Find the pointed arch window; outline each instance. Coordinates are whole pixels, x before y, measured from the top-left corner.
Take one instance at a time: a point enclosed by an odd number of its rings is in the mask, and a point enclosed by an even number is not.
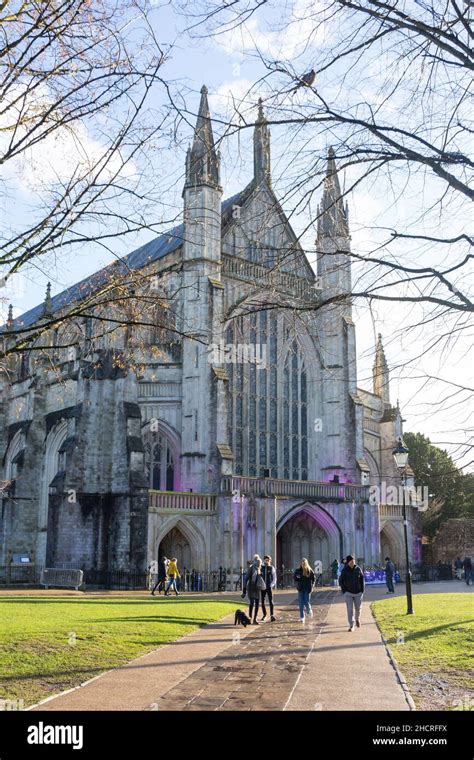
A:
[[[167,437],[162,434],[156,433],[150,433],[145,444],[145,472],[151,489],[166,491],[173,491],[175,483],[175,457],[174,452]]]
[[[239,475],[282,477],[286,479],[308,480],[307,381],[306,371],[300,346],[296,340],[288,341],[288,337],[294,334],[282,315],[262,311],[234,321],[228,328],[226,336],[228,343],[243,342],[257,347],[264,358],[264,367],[252,363],[228,365],[228,413],[229,438],[235,459],[235,473]]]
[[[293,341],[287,353],[284,368],[284,419],[283,432],[284,442],[283,446],[284,455],[285,477],[296,480],[308,480],[307,411],[307,378],[301,351],[297,341]]]

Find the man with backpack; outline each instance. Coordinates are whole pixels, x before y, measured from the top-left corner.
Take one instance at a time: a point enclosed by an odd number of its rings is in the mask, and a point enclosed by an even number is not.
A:
[[[248,593],[249,607],[249,611],[248,615],[254,625],[259,625],[257,618],[261,591],[265,590],[265,582],[263,579],[261,570],[262,566],[262,561],[259,555],[255,555],[254,560],[247,572],[244,578],[243,584],[242,599]]]
[[[338,580],[346,603],[349,626],[349,632],[352,632],[354,627],[354,607],[355,609],[355,625],[360,628],[360,616],[363,596],[365,585],[364,576],[360,567],[356,565],[353,555],[347,555],[344,567]]]

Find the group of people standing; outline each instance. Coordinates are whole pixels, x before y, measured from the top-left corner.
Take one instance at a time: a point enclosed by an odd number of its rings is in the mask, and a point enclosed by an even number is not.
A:
[[[249,617],[256,626],[259,622],[257,618],[260,605],[261,603],[262,613],[261,622],[265,621],[267,614],[267,610],[265,602],[268,597],[270,611],[270,618],[271,622],[275,621],[274,611],[273,590],[275,588],[277,579],[275,566],[272,563],[272,559],[270,555],[264,555],[263,562],[260,556],[256,554],[244,577],[243,582],[242,598],[248,595],[249,607]]]

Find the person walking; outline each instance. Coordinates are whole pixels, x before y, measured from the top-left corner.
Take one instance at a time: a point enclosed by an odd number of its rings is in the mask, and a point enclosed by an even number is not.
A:
[[[467,585],[470,585],[472,573],[472,562],[471,558],[466,556],[463,562],[463,566],[465,575],[465,580]]]
[[[268,598],[270,609],[270,618],[271,622],[275,621],[274,613],[273,590],[276,584],[276,569],[271,563],[272,559],[270,555],[264,555],[263,564],[261,571],[263,579],[265,583],[265,587],[261,592],[262,622],[266,620],[267,614],[265,603],[266,595]]]
[[[265,589],[265,582],[262,576],[261,570],[262,566],[262,562],[259,556],[255,555],[258,558],[253,561],[244,578],[244,587],[242,593],[242,598],[244,598],[247,593],[249,602],[249,611],[248,615],[251,620],[253,615],[253,624],[258,626],[257,616],[259,608],[260,592]]]
[[[346,558],[345,565],[339,579],[339,583],[346,603],[349,626],[349,632],[352,632],[354,627],[354,607],[355,609],[355,625],[360,628],[360,618],[363,596],[365,585],[364,576],[360,567],[356,564],[353,556],[349,554]]]
[[[462,580],[463,562],[459,556],[455,560],[454,564],[455,572],[455,576],[457,580]]]
[[[385,557],[386,566],[385,567],[386,584],[388,589],[387,593],[395,593],[394,583],[395,567],[394,563],[390,559],[389,557]]]
[[[167,570],[169,561],[166,557],[162,557],[158,563],[158,570],[157,581],[152,590],[150,595],[154,595],[157,588],[160,595],[165,588],[167,577]]]
[[[298,598],[300,617],[300,622],[305,623],[305,609],[309,618],[313,618],[313,613],[310,601],[311,594],[315,584],[315,575],[306,558],[302,558],[299,569],[294,570],[294,579],[298,594]]]
[[[168,585],[166,588],[164,595],[168,595],[171,588],[173,588],[175,595],[179,595],[177,588],[177,581],[180,577],[177,565],[177,558],[173,558],[169,563],[167,570],[168,579]]]
[[[337,587],[338,583],[338,579],[339,563],[337,559],[333,559],[335,560],[332,562],[330,567],[331,571],[332,585]]]

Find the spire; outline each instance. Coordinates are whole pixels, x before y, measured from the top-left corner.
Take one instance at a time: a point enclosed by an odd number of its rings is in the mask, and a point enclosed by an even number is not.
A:
[[[204,85],[201,89],[201,98],[194,135],[192,148],[188,149],[186,160],[186,178],[185,187],[205,184],[218,188],[220,179],[219,174],[220,157],[215,148],[208,99],[208,89]]]
[[[327,236],[334,237],[338,236],[349,237],[347,210],[344,206],[336,165],[334,148],[328,148],[326,176],[324,180],[324,187],[320,210],[320,215],[318,218],[318,237]]]
[[[379,332],[376,348],[375,359],[373,367],[373,390],[374,394],[382,398],[385,405],[390,405],[389,390],[389,370],[384,351],[382,340],[382,336]]]
[[[8,314],[6,323],[6,327],[10,330],[12,328],[13,324],[13,308],[12,304],[9,304],[8,310]]]
[[[270,145],[270,133],[263,109],[263,102],[261,97],[258,102],[258,115],[255,123],[254,136],[254,179],[256,186],[265,181],[271,185],[271,168]]]
[[[51,284],[49,281],[47,284],[45,298],[44,302],[43,307],[42,317],[48,317],[52,316],[53,310],[52,306],[51,291]]]

